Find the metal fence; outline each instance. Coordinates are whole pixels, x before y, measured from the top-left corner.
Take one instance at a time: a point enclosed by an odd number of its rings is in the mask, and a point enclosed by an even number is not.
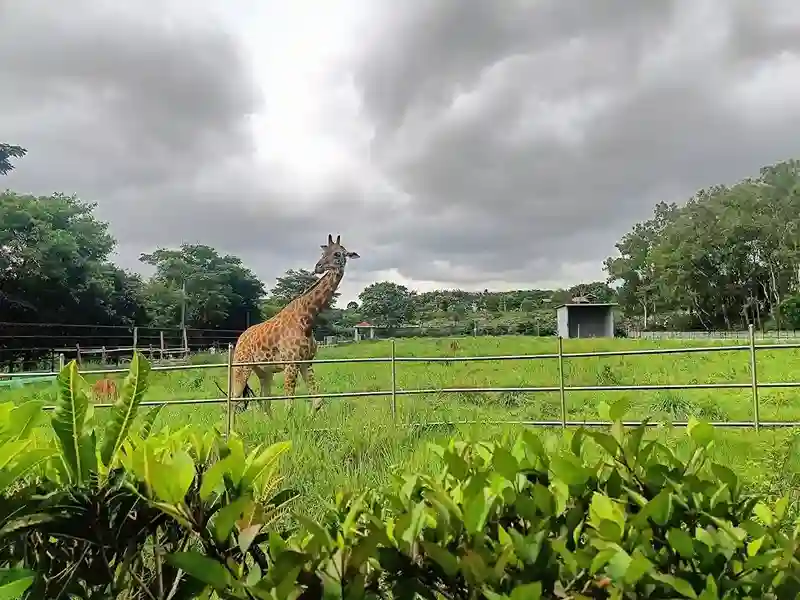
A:
[[[759,415],[759,389],[799,388],[800,382],[759,382],[757,375],[757,351],[799,349],[800,343],[782,343],[756,344],[754,330],[750,327],[748,344],[656,349],[636,349],[590,352],[564,352],[562,339],[557,337],[557,352],[548,354],[453,357],[404,357],[395,355],[395,341],[391,340],[391,356],[335,359],[315,359],[311,361],[285,361],[233,362],[233,345],[229,343],[226,364],[217,363],[189,365],[155,366],[152,371],[176,371],[200,369],[225,368],[227,372],[227,397],[217,398],[144,401],[141,405],[150,406],[164,404],[181,405],[226,404],[226,436],[232,431],[234,414],[233,406],[239,399],[231,398],[234,368],[247,366],[299,364],[333,364],[388,363],[391,370],[391,386],[389,390],[367,391],[248,397],[246,402],[257,402],[283,400],[328,399],[358,397],[389,397],[393,419],[397,418],[397,396],[439,393],[504,392],[532,393],[539,392],[558,393],[560,401],[560,420],[453,421],[449,422],[406,423],[411,427],[421,427],[472,424],[506,424],[564,428],[578,426],[601,427],[611,425],[608,421],[592,420],[568,420],[566,396],[568,392],[592,392],[712,389],[750,389],[752,398],[752,421],[716,421],[711,424],[720,427],[749,428],[783,428],[800,427],[800,421],[761,421]],[[634,356],[749,351],[750,382],[625,385],[571,386],[565,385],[564,360],[592,357]],[[553,386],[397,389],[397,365],[407,363],[502,361],[518,360],[557,360],[558,380]],[[129,369],[113,369],[81,370],[84,375],[125,374]],[[9,377],[37,377],[56,376],[58,372],[8,373]],[[641,425],[639,421],[624,421],[625,426]],[[96,408],[107,408],[114,405],[97,403]],[[687,426],[686,421],[674,421],[675,426]],[[59,363],[62,369],[65,356],[61,354]],[[650,427],[659,423],[649,422]]]

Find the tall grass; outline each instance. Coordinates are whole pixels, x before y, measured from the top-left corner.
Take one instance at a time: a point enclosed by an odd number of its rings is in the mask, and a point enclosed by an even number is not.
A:
[[[519,427],[486,422],[508,420],[551,420],[560,418],[559,393],[475,392],[399,395],[397,421],[392,418],[389,397],[360,397],[327,400],[321,412],[311,415],[306,402],[275,402],[270,417],[255,405],[236,419],[235,429],[247,442],[263,443],[292,438],[294,447],[284,466],[287,482],[303,491],[300,509],[317,517],[334,488],[362,488],[386,483],[394,465],[407,465],[423,471],[438,467],[437,456],[429,451],[427,444],[454,436],[487,438],[513,434]],[[457,349],[451,348],[451,340],[405,339],[396,341],[396,356],[452,357],[448,363],[397,363],[397,390],[413,389],[558,386],[557,361],[550,359],[493,360],[480,362],[458,362],[456,357],[556,353],[554,338],[509,337],[459,339]],[[750,382],[748,352],[738,351],[705,353],[599,357],[565,359],[565,382],[567,386]],[[594,392],[570,392],[567,396],[568,419],[596,419],[599,400],[611,403],[623,397],[630,402],[629,419],[651,417],[661,421],[683,420],[692,415],[709,420],[752,420],[751,390],[705,390]],[[720,430],[714,458],[732,466],[754,487],[776,493],[800,483],[799,430]],[[215,381],[225,390],[225,365],[218,368],[154,373],[147,401],[219,397]],[[322,392],[378,391],[391,389],[390,363],[318,364],[314,367]],[[564,352],[586,352],[607,350],[735,345],[736,341],[628,340],[565,340]],[[800,381],[800,352],[795,349],[759,351],[759,381]],[[800,389],[761,390],[759,415],[762,420],[800,420]],[[175,427],[188,423],[222,427],[223,405],[176,406],[162,412],[159,425]],[[318,358],[389,357],[389,341],[371,341],[321,350]],[[33,395],[46,400],[56,391],[47,384],[0,392],[0,401]],[[652,432],[674,446],[682,446],[682,433],[666,428]],[[541,432],[551,445],[561,444],[560,429],[552,428]],[[430,427],[422,423],[477,420],[478,424]],[[224,355],[200,355],[193,360],[204,363],[225,362]],[[276,376],[272,395],[283,395],[282,376]],[[301,382],[297,393],[306,393]]]

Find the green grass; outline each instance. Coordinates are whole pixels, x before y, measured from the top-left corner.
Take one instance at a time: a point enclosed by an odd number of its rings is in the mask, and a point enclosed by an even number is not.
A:
[[[406,465],[424,471],[438,467],[436,457],[427,449],[427,442],[444,440],[450,437],[493,437],[518,432],[521,426],[484,423],[505,420],[560,420],[559,393],[475,392],[398,396],[397,423],[393,420],[388,396],[329,399],[319,414],[311,415],[306,401],[296,401],[296,410],[288,414],[285,401],[274,402],[271,418],[254,406],[236,419],[236,431],[250,444],[292,439],[294,446],[283,468],[287,483],[304,493],[299,508],[316,517],[335,488],[362,488],[386,483],[394,465]],[[702,353],[565,359],[565,385],[598,385],[750,382],[748,351]],[[597,406],[601,400],[611,403],[625,396],[630,402],[629,419],[685,420],[690,414],[709,420],[752,420],[751,390],[694,390],[599,392],[568,392],[566,400],[569,420],[598,419]],[[795,487],[800,480],[800,461],[795,450],[800,431],[792,429],[752,431],[727,429],[719,432],[714,459],[736,469],[752,487],[774,494]],[[558,367],[555,359],[436,363],[397,363],[397,389],[558,386]],[[214,382],[225,388],[225,367],[153,374],[147,400],[187,399],[220,396]],[[314,367],[323,392],[377,391],[391,388],[391,371],[389,363],[321,364]],[[455,356],[555,353],[557,348],[555,338],[508,337],[459,339]],[[723,345],[722,341],[594,339],[564,341],[565,352]],[[759,382],[800,381],[800,350],[787,349],[758,352]],[[760,391],[760,418],[764,421],[800,420],[800,388]],[[223,427],[223,407],[215,405],[170,407],[162,413],[161,422],[174,427],[189,423]],[[405,339],[396,341],[396,356],[452,356],[451,340]],[[375,341],[320,350],[319,358],[390,356],[390,342]],[[0,391],[0,401],[32,395],[48,400],[55,392],[53,385],[41,384],[18,390]],[[672,446],[682,446],[683,431],[660,429],[652,433],[662,437]],[[415,427],[408,424],[468,420],[482,423],[475,425]],[[543,432],[550,444],[560,444],[563,438],[558,427]],[[272,395],[282,394],[282,378],[277,375]],[[225,359],[208,355],[195,357],[198,363]],[[301,382],[297,393],[306,393]]]

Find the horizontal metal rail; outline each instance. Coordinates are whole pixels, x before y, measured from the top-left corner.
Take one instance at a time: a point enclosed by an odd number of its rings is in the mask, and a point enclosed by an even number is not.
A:
[[[634,349],[614,351],[582,352],[566,353],[560,354],[562,358],[581,358],[623,356],[635,356],[737,351],[750,350],[748,345],[717,346],[652,349]],[[524,360],[557,359],[560,355],[556,353],[545,353],[540,354],[461,356],[445,357],[394,357],[394,363],[427,363],[478,362]],[[290,364],[348,364],[371,363],[392,363],[392,357],[354,357],[352,358],[338,358],[303,360],[292,360],[237,362],[232,363],[232,367],[261,366],[284,366]],[[175,371],[201,369],[223,369],[227,367],[226,362],[196,364],[153,366],[150,371]],[[800,348],[800,342],[789,344],[763,344],[754,346],[756,351],[794,349]],[[100,369],[81,370],[82,375],[100,375],[128,373],[129,369],[122,368]],[[3,373],[3,377],[33,377],[58,375],[57,370],[36,372]]]
[[[158,366],[152,367],[152,371],[178,371],[198,369],[227,369],[229,394],[232,389],[230,384],[236,367],[269,365],[310,364],[391,363],[392,390],[342,392],[233,398],[179,399],[156,400],[143,402],[142,406],[226,404],[230,416],[235,403],[318,399],[391,397],[393,421],[398,425],[414,427],[430,427],[469,424],[510,424],[552,427],[586,426],[601,427],[610,425],[607,421],[589,420],[580,421],[567,419],[566,393],[589,392],[723,389],[751,389],[753,402],[753,421],[722,421],[711,423],[716,426],[737,428],[754,427],[757,431],[760,427],[775,428],[800,427],[800,422],[759,421],[758,389],[800,388],[800,381],[758,383],[755,358],[757,351],[800,348],[800,343],[756,345],[752,328],[748,345],[724,345],[676,348],[615,350],[611,351],[565,353],[560,342],[557,353],[522,355],[504,355],[433,357],[396,357],[393,343],[390,357],[368,357],[325,359],[315,359],[308,361],[265,361],[236,363],[232,361],[233,346],[229,344],[226,363],[216,363]],[[677,384],[565,385],[563,359],[596,357],[686,354],[690,353],[739,351],[750,350],[751,382],[688,383]],[[549,420],[458,421],[422,423],[402,423],[397,420],[396,397],[433,394],[506,393],[556,393],[561,393],[561,420]],[[537,360],[542,359],[559,359],[559,385],[541,386],[489,387],[466,387],[398,389],[395,369],[396,363],[440,363],[523,360]],[[83,370],[83,375],[127,374],[128,368]],[[58,372],[8,374],[12,377],[51,377]],[[97,403],[95,408],[107,408],[114,405],[109,403]],[[635,426],[640,422],[626,421],[624,425]],[[673,425],[686,425],[681,421],[675,421]],[[660,423],[649,423],[654,427]],[[47,410],[55,409],[48,405]]]

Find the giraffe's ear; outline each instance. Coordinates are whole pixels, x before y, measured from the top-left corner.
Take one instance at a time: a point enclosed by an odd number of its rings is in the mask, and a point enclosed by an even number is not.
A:
[[[347,255],[348,258],[352,258],[355,259],[360,258],[360,255],[358,253],[354,252],[348,252]]]
[[[320,247],[321,249],[325,250],[329,247],[328,246],[323,244],[324,245],[320,245]]]

